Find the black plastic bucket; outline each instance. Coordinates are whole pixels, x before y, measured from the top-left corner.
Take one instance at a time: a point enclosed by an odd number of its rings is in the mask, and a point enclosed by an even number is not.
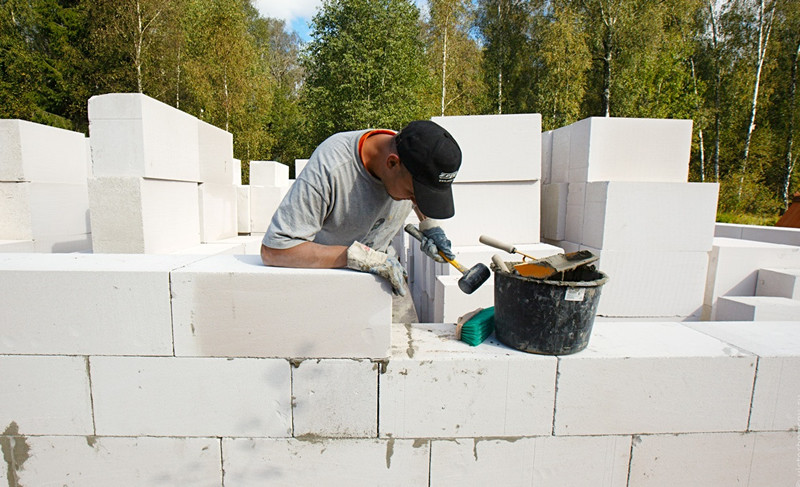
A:
[[[566,355],[582,351],[588,344],[597,309],[602,285],[608,280],[608,276],[590,266],[584,266],[557,276],[560,280],[542,280],[501,271],[493,265],[495,276],[495,315],[494,319],[496,336],[502,343],[521,351],[532,353],[554,355]]]

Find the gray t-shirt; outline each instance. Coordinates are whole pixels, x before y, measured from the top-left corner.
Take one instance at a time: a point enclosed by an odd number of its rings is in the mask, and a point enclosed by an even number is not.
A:
[[[358,152],[359,138],[370,130],[336,133],[319,145],[279,206],[262,241],[265,246],[278,249],[288,249],[304,242],[313,242],[321,244],[350,246],[355,240],[380,251],[386,251],[393,237],[402,227],[412,208],[411,201],[395,201],[390,197],[381,181],[371,175],[365,168]]]

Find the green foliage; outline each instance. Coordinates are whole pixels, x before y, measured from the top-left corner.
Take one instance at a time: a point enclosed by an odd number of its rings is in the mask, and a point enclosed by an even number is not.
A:
[[[408,122],[423,116],[422,98],[429,80],[425,64],[420,33],[419,11],[411,0],[327,0],[313,20],[311,39],[303,59],[306,72],[304,105],[306,109],[312,140],[317,143],[335,132],[370,127],[400,128]]]
[[[729,214],[740,215],[745,214],[763,217],[777,216],[782,205],[774,193],[770,192],[762,183],[759,177],[752,174],[746,174],[742,183],[741,174],[732,173],[720,181],[718,208],[719,214]],[[742,188],[741,194],[739,193],[740,183]]]

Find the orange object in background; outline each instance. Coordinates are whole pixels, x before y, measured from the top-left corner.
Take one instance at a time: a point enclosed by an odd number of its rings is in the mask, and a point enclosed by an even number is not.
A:
[[[800,193],[794,193],[792,202],[787,210],[776,223],[775,226],[782,227],[787,227],[800,228]]]

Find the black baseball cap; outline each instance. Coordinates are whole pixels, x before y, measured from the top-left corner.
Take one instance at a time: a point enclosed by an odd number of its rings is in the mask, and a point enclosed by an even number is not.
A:
[[[462,158],[461,150],[452,135],[434,121],[412,121],[396,135],[396,144],[401,163],[405,166],[412,176],[416,203],[419,209],[425,216],[436,219],[444,219],[452,217],[455,213],[452,191],[452,183],[460,167]]]

